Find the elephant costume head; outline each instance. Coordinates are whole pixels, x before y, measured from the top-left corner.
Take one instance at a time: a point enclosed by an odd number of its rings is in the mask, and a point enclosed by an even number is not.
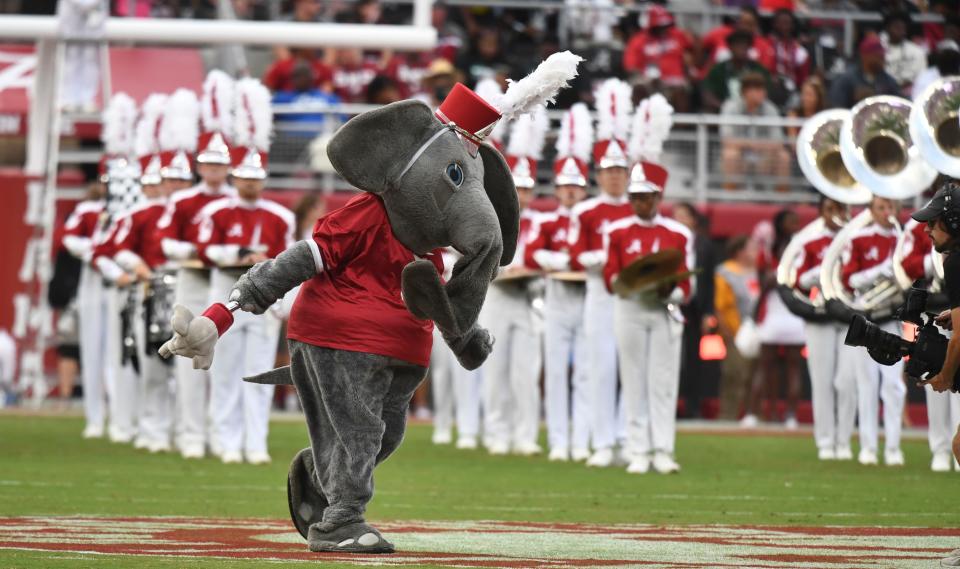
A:
[[[519,231],[519,203],[509,167],[499,152],[481,139],[502,116],[508,118],[528,111],[552,98],[574,76],[581,57],[565,52],[552,55],[532,74],[513,84],[501,100],[490,104],[459,83],[452,92],[484,117],[475,129],[456,124],[454,118],[472,118],[466,113],[455,117],[447,100],[435,114],[427,105],[415,100],[401,101],[357,116],[341,127],[328,144],[327,153],[334,168],[352,185],[382,198],[395,238],[420,257],[437,248],[451,246],[463,255],[454,267],[451,279],[444,285],[429,260],[415,260],[404,269],[401,288],[407,308],[417,317],[433,319],[463,366],[472,369],[481,365],[492,347],[492,338],[475,324],[491,280],[495,277],[499,266],[510,264],[516,250]]]

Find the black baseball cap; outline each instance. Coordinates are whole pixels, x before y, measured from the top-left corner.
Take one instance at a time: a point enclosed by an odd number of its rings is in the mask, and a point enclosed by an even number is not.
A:
[[[960,185],[952,183],[945,185],[938,190],[930,201],[922,208],[914,212],[910,217],[919,222],[925,222],[936,219],[949,209],[956,209],[960,212]]]

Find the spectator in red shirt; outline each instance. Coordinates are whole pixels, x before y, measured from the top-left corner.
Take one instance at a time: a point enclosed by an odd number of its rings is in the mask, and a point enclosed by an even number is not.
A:
[[[724,24],[708,32],[701,40],[702,53],[706,55],[706,60],[702,68],[704,75],[714,63],[722,62],[730,58],[730,52],[727,46],[727,37],[735,31],[743,31],[752,34],[753,42],[748,53],[750,59],[757,61],[769,71],[775,70],[775,57],[773,48],[768,40],[762,36],[762,31],[759,24],[759,15],[756,9],[750,6],[742,6],[740,10],[737,20],[731,24]]]
[[[330,68],[323,64],[316,56],[314,50],[306,49],[291,49],[289,57],[274,62],[266,71],[261,82],[273,92],[296,90],[295,81],[295,71],[299,64],[306,63],[311,66],[315,80],[314,86],[324,91],[331,91],[331,75]]]
[[[774,54],[773,85],[770,97],[773,102],[782,108],[795,97],[797,91],[809,75],[811,62],[807,51],[796,38],[797,21],[793,13],[788,10],[779,10],[773,15],[772,32],[769,38]]]
[[[333,63],[330,67],[330,73],[333,91],[344,103],[356,103],[363,102],[367,88],[380,71],[380,67],[377,62],[365,60],[361,48],[340,48],[333,51],[332,58]]]
[[[435,57],[431,51],[420,51],[418,52],[404,52],[395,54],[389,57],[384,73],[396,83],[404,100],[422,92],[422,85],[424,78],[429,74],[431,64]]]
[[[647,13],[647,27],[633,35],[629,41],[623,56],[623,69],[637,79],[648,81],[658,81],[665,89],[667,97],[676,110],[682,111],[688,108],[687,95],[690,85],[689,70],[694,66],[694,40],[687,32],[676,27],[672,14],[660,5],[653,5]]]

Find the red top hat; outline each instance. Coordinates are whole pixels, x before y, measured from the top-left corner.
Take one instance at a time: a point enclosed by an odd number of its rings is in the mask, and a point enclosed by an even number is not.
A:
[[[535,160],[529,157],[520,157],[507,155],[506,160],[511,172],[515,187],[527,189],[535,187],[536,183],[536,171],[537,165]]]
[[[656,163],[642,161],[635,164],[631,172],[630,182],[628,188],[628,193],[663,193],[668,177],[668,173],[666,169]]]
[[[575,185],[583,187],[587,187],[588,175],[588,167],[586,163],[574,157],[568,157],[555,160],[554,165],[555,185]]]
[[[148,154],[150,155],[141,156],[139,159],[141,170],[140,184],[144,185],[156,185],[162,183],[161,170],[162,164],[160,154]]]
[[[610,139],[606,140],[600,140],[594,143],[593,152],[593,159],[595,164],[598,169],[617,167],[627,168],[629,164],[624,143],[616,139]]]
[[[231,150],[225,136],[219,132],[215,131],[203,131],[198,138],[198,152],[196,160],[199,163],[222,164],[227,165],[231,163]]]
[[[164,178],[182,180],[193,180],[193,173],[191,167],[191,161],[188,153],[182,150],[167,150],[160,153],[161,161],[160,175]]]
[[[457,83],[434,114],[444,124],[454,124],[457,131],[472,142],[479,145],[493,129],[501,117],[501,113],[474,92],[461,83]]]
[[[235,147],[230,150],[232,167],[231,174],[234,178],[263,180],[268,176],[266,171],[268,159],[268,153],[260,151],[253,147]]]

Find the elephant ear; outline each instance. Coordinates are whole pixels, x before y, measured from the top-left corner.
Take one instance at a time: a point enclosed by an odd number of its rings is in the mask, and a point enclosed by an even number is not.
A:
[[[405,100],[357,115],[342,126],[331,139],[327,147],[327,153],[333,167],[347,182],[360,189],[376,194],[385,192],[415,152],[441,125],[427,105],[420,101]]]
[[[484,187],[488,197],[495,210],[499,220],[503,244],[503,252],[501,257],[500,266],[506,266],[512,261],[517,247],[519,235],[519,204],[516,190],[510,170],[503,156],[493,147],[486,142],[479,146],[479,153],[483,160],[484,172]]]

